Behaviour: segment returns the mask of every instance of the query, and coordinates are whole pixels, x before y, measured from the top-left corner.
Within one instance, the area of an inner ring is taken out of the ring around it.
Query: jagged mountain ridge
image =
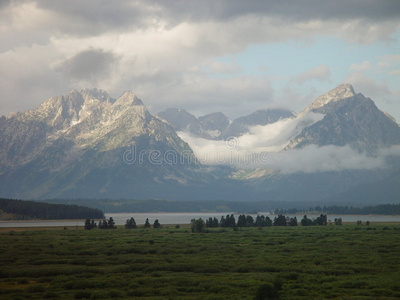
[[[308,112],[312,112],[324,114],[324,118],[321,120],[304,129],[301,133],[291,140],[286,149],[301,148],[308,145],[315,144],[319,146],[333,145],[340,146],[348,145],[361,151],[372,153],[380,148],[384,148],[400,144],[400,129],[397,123],[376,107],[375,103],[369,98],[360,93],[356,94],[352,86],[348,84],[343,84],[319,97],[297,116],[302,119]]]
[[[288,200],[315,200],[329,197],[339,192],[343,193],[357,185],[367,184],[388,176],[386,171],[352,171],[305,175],[300,173],[285,175],[275,171],[262,172],[256,171],[259,175],[232,176],[234,169],[229,166],[203,166],[197,163],[191,148],[175,133],[182,128],[191,129],[191,124],[199,124],[198,136],[222,140],[223,128],[228,128],[234,123],[221,113],[214,113],[198,118],[183,110],[174,109],[169,111],[170,115],[178,118],[181,122],[179,126],[164,121],[162,116],[152,116],[141,101],[129,91],[115,100],[102,90],[71,91],[65,96],[51,97],[35,110],[12,114],[5,118],[0,118],[0,196],[26,198],[138,198],[209,199],[249,200],[253,199]],[[302,119],[309,113],[319,113],[324,116],[321,120],[305,127],[292,141],[291,148],[300,148],[310,144],[364,146],[370,144],[384,147],[400,144],[396,138],[400,129],[397,124],[378,109],[370,99],[355,93],[351,86],[341,86],[318,98],[296,118]],[[292,113],[264,110],[239,119],[245,130],[247,126],[271,124],[285,118],[294,118]],[[159,163],[152,160],[151,153],[173,153],[184,158],[183,163]],[[124,161],[126,151],[132,151],[132,144],[141,156],[142,161]],[[318,189],[313,188],[317,183]]]
[[[149,184],[156,182],[165,183],[184,183],[190,180],[193,168],[197,168],[196,161],[192,151],[188,145],[178,137],[172,127],[151,115],[141,101],[129,91],[117,99],[111,99],[105,92],[94,90],[73,91],[64,96],[50,98],[35,110],[10,115],[0,126],[0,166],[1,190],[12,193],[19,190],[22,195],[25,191],[30,197],[80,195],[105,192],[109,189],[115,192],[115,186],[130,180],[133,187],[136,183]],[[176,155],[170,159],[178,159],[181,163],[175,166],[171,164],[160,164],[151,157],[152,153],[168,153]],[[132,152],[132,146],[138,152],[129,154],[138,160],[134,166],[124,160],[124,154],[127,150]],[[14,182],[17,176],[18,182]]]
[[[222,138],[225,139],[232,137],[238,137],[248,132],[250,127],[260,125],[262,126],[274,123],[282,119],[291,118],[295,117],[293,113],[287,110],[281,109],[266,109],[262,110],[258,110],[246,116],[243,116],[236,119],[230,125],[221,135]]]
[[[183,109],[169,108],[159,113],[158,112],[157,116],[169,123],[175,130],[180,131],[186,131],[191,133],[199,137],[207,139],[220,139],[221,134],[227,130],[228,126],[232,123],[230,119],[221,112],[217,112],[209,114],[196,118],[195,116]]]
[[[183,109],[171,108],[158,113],[158,116],[166,121],[178,131],[187,131],[199,137],[207,139],[220,139],[225,140],[232,137],[238,137],[248,132],[250,127],[260,125],[261,126],[274,123],[282,119],[295,117],[293,113],[287,110],[279,109],[272,109],[258,110],[248,115],[240,117],[232,121],[227,116],[220,112],[217,112],[205,115],[198,118]]]
[[[207,133],[205,129],[203,129],[199,121],[195,116],[183,109],[170,108],[157,114],[158,117],[165,121],[169,124],[177,131],[187,131],[192,133],[197,136],[209,139],[213,138]]]
[[[133,138],[146,135],[156,140],[163,138],[157,131],[162,130],[170,135],[169,139],[165,140],[171,147],[179,152],[181,148],[189,151],[188,146],[181,140],[169,126],[155,118],[150,114],[140,99],[130,92],[126,92],[117,99],[112,99],[105,92],[94,90],[84,90],[80,92],[74,90],[65,96],[53,97],[46,101],[36,109],[22,113],[12,114],[7,118],[0,130],[1,167],[5,165],[7,161],[13,161],[17,164],[26,162],[32,159],[47,148],[62,141],[68,145],[68,141],[72,141],[76,151],[80,149],[96,149],[100,151],[105,151],[120,147],[127,147]]]

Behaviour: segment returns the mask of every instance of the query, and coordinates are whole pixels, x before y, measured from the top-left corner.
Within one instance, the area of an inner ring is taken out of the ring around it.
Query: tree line
[[[381,215],[400,215],[400,204],[381,204],[381,205],[361,207],[345,206],[339,206],[335,205],[329,206],[319,206],[311,207],[308,209],[298,209],[294,208],[288,209],[278,209],[273,212],[276,214],[294,214],[312,212],[318,212],[318,213],[322,212],[328,214],[354,215],[368,215],[372,214]]]
[[[104,219],[99,221],[99,224],[96,223],[95,220],[87,219],[85,220],[84,229],[89,230],[97,228],[100,229],[115,229],[117,228],[114,220],[111,216],[109,219]],[[158,218],[154,221],[153,225],[151,225],[148,218],[146,218],[146,220],[143,226],[143,228],[151,228],[149,227],[157,228],[161,228],[161,223],[160,225]],[[125,227],[127,229],[133,229],[138,228],[138,227],[135,220],[132,216],[131,218],[126,220]]]
[[[297,217],[291,217],[280,214],[277,216],[275,216],[273,220],[270,217],[262,215],[257,215],[255,219],[250,215],[239,215],[237,222],[233,214],[223,216],[218,220],[216,217],[212,218],[208,218],[205,222],[200,218],[191,220],[191,226],[192,232],[204,232],[205,228],[228,227],[234,228],[234,230],[240,227],[257,227],[280,226],[299,226],[298,222]],[[303,226],[322,226],[327,225],[328,222],[326,214],[322,214],[318,217],[313,219],[309,219],[306,214],[301,220],[300,223]],[[335,225],[341,225],[342,221],[340,217],[339,219],[335,219]]]
[[[297,217],[290,217],[281,214],[277,216],[275,216],[273,220],[267,216],[261,215],[257,215],[255,219],[250,215],[239,215],[237,222],[233,214],[221,216],[220,221],[216,217],[212,218],[208,218],[205,222],[200,218],[191,220],[191,228],[192,232],[204,232],[206,228],[226,227],[230,227],[236,230],[240,227],[257,227],[280,226],[298,226]],[[111,216],[109,219],[100,220],[98,225],[94,220],[86,219],[84,229],[88,230],[97,228],[100,229],[116,229],[115,222]],[[303,226],[323,226],[328,224],[327,215],[322,214],[318,217],[310,220],[305,214],[299,223]],[[154,222],[152,226],[147,218],[142,228],[160,228],[162,227],[157,218]],[[127,229],[134,229],[138,227],[134,218],[127,219],[124,227]],[[340,218],[334,220],[336,225],[342,225],[342,219]],[[180,228],[178,224],[176,228]]]
[[[8,214],[12,214],[12,219],[17,220],[44,219],[42,220],[57,219],[85,219],[87,218],[100,219],[104,218],[104,213],[98,209],[75,205],[57,204],[53,204],[41,202],[0,198],[0,210]]]

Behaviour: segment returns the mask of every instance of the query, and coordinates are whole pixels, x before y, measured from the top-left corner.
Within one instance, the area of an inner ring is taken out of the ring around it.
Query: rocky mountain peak
[[[140,106],[144,106],[143,102],[138,98],[131,92],[130,91],[126,91],[116,100],[115,104],[118,105],[131,105]]]
[[[53,127],[57,130],[62,129],[69,127],[72,122],[77,122],[80,118],[79,114],[81,110],[84,105],[85,100],[82,95],[82,94],[75,90],[73,90],[64,96],[60,96],[52,97],[43,102],[37,109],[25,112],[19,113],[15,116],[19,119],[32,120],[40,120]]]
[[[384,148],[400,144],[400,132],[398,124],[389,116],[377,108],[374,102],[360,93],[356,95],[351,85],[344,84],[319,97],[298,115],[302,117],[308,112],[320,113],[324,115],[323,119],[307,127],[297,136],[291,140],[287,149],[294,148],[301,148],[311,144],[322,146],[332,145],[341,146],[349,145],[354,149],[372,154],[376,152],[379,148]]]
[[[201,127],[202,127],[206,134],[208,134],[211,138],[215,139],[219,139],[222,132],[226,131],[229,126],[232,122],[227,116],[220,112],[215,112],[199,117],[198,120],[199,122]]]
[[[198,119],[200,123],[205,130],[217,130],[222,131],[224,130],[230,125],[231,121],[228,117],[221,112],[215,112],[199,117]]]
[[[115,99],[111,98],[107,92],[100,89],[92,88],[94,89],[84,89],[80,92],[85,99],[96,99],[101,101],[102,102],[111,102],[111,103],[115,102]]]
[[[341,84],[327,93],[324,94],[316,98],[316,100],[306,107],[299,115],[299,116],[303,116],[305,114],[309,111],[320,108],[321,107],[331,102],[335,102],[356,96],[356,94],[351,84]]]

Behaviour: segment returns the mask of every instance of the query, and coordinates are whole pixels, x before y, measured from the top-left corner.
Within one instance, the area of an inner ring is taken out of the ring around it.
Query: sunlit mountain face
[[[283,109],[265,109],[231,120],[221,112],[213,113],[198,117],[182,109],[168,109],[155,116],[151,114],[141,100],[128,91],[115,100],[107,92],[95,89],[70,92],[66,95],[53,97],[43,102],[37,109],[11,114],[0,119],[0,189],[2,197],[43,198],[161,198],[185,200],[281,200],[296,201],[333,199],[357,194],[358,189],[365,190],[365,186],[376,187],[368,195],[378,194],[383,187],[389,197],[395,197],[399,172],[400,128],[390,115],[379,110],[371,99],[355,91],[351,85],[343,84],[317,98],[298,114]],[[367,196],[365,202],[381,201]]]

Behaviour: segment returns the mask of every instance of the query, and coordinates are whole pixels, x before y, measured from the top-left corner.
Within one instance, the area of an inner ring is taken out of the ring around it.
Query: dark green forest
[[[89,218],[96,219],[104,219],[104,213],[98,209],[75,205],[57,204],[52,204],[40,202],[8,199],[0,198],[0,218],[4,220],[20,220],[41,219],[45,220],[54,219],[85,219]]]
[[[53,203],[57,203],[81,205],[97,208],[108,213],[133,212],[141,213],[148,212],[241,212],[245,213],[252,212],[263,211],[263,212],[272,210],[278,207],[287,208],[293,207],[295,203],[287,203],[289,204],[267,201],[260,201],[248,202],[245,200],[242,202],[219,200],[208,201],[210,200],[199,201],[187,200],[183,201],[156,199],[120,199],[116,200],[110,199],[48,199],[44,202]]]
[[[358,207],[343,205],[339,202],[334,205],[323,205],[313,202],[303,202],[299,203],[293,202],[281,202],[265,200],[266,201],[245,201],[240,202],[223,200],[207,201],[195,201],[189,200],[185,201],[154,199],[122,199],[118,200],[104,199],[49,199],[45,202],[52,203],[60,203],[74,205],[82,205],[99,209],[108,213],[131,212],[143,213],[144,212],[229,212],[255,214],[259,212],[273,212],[277,214],[321,213],[328,214],[354,214],[367,215],[371,214],[384,215],[396,215],[400,214],[400,204],[384,204],[372,206]]]
[[[335,206],[337,205],[329,206],[322,206],[324,207],[319,206],[311,207],[308,209],[299,209],[295,208],[289,209],[280,209],[274,210],[275,214],[292,214],[312,212],[315,213],[315,212],[319,213],[321,212],[330,214],[353,215],[368,215],[372,214],[379,215],[400,215],[400,204],[381,204],[381,205],[361,207],[345,206]]]

